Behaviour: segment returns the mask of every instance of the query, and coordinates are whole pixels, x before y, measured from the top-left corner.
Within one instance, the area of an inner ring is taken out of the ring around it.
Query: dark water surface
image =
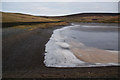
[[[111,50],[118,50],[118,31],[119,29],[117,24],[113,24],[101,23],[73,23],[74,26],[69,28],[69,29],[70,30],[66,29],[63,31],[64,35],[66,35],[68,39],[70,39],[75,40],[84,44],[91,47],[94,47],[102,49]]]

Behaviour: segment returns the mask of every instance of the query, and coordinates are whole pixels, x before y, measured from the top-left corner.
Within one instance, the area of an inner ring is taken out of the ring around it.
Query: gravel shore
[[[52,28],[42,29],[37,29],[30,31],[28,31],[24,29],[23,30],[11,28],[9,29],[8,27],[5,31],[3,28],[2,51],[3,49],[2,56],[2,60],[3,62],[2,67],[3,73],[2,71],[3,78],[118,78],[118,70],[120,67],[98,67],[74,68],[49,68],[45,67],[44,63],[42,62],[44,61],[45,45],[51,36],[53,31],[54,30],[61,27],[56,27]]]

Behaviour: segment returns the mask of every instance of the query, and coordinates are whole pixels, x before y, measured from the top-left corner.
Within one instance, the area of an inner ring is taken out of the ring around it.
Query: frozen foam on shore
[[[59,29],[54,31],[53,34],[50,39],[46,45],[46,47],[45,52],[46,50],[45,57],[45,61],[44,62],[47,67],[75,67],[80,64],[82,64],[85,62],[78,60],[80,59],[77,59],[74,55],[69,49],[69,44],[65,42],[65,37],[64,36],[60,34],[60,32],[62,29],[66,29],[69,27],[65,27],[61,29]]]

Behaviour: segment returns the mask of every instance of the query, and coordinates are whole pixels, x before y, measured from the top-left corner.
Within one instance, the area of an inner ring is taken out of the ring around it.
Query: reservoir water
[[[47,67],[83,67],[100,66],[105,66],[118,65],[117,61],[117,57],[118,57],[116,52],[114,53],[110,53],[109,51],[118,51],[118,36],[119,28],[117,24],[113,24],[93,23],[72,23],[71,26],[67,26],[60,29],[54,30],[54,31],[50,39],[46,45],[45,51],[46,51],[45,55],[45,59],[44,62]],[[101,59],[91,59],[91,57],[97,57]],[[88,57],[88,55],[86,55],[91,53],[93,55]],[[107,59],[103,58],[106,56]],[[98,56],[94,56],[97,54],[98,54]],[[104,53],[106,54],[104,56],[103,52]],[[109,58],[113,58],[113,62],[112,59]],[[101,53],[102,51],[103,53]],[[108,55],[110,56],[107,56]],[[94,61],[95,60],[97,61]]]
[[[69,30],[65,29],[67,30],[61,31],[62,36],[63,35],[66,36],[70,39],[75,40],[84,44],[91,47],[96,47],[101,49],[112,50],[118,50],[118,32],[119,28],[117,24],[101,24],[103,23],[99,24],[95,23],[89,24],[91,23],[85,24],[86,23],[82,24],[79,24],[77,23],[72,25],[76,26],[74,27],[69,28]]]

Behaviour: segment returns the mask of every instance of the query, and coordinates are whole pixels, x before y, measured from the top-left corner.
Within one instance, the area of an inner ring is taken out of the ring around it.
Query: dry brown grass
[[[67,25],[69,23],[60,20],[58,19],[47,18],[35,16],[25,14],[15,13],[8,13],[2,12],[2,21],[4,25],[2,26],[3,28],[8,27],[21,28],[25,29],[26,28],[30,30],[36,29],[39,28],[46,28],[50,27],[57,26]]]
[[[33,25],[22,25],[12,27],[14,28],[20,28],[30,30],[38,29],[39,28],[44,28],[42,29],[47,28],[58,26],[64,26],[68,24],[69,23],[63,22],[59,22],[57,23],[45,23]]]
[[[120,23],[119,16],[120,18],[120,15],[118,16],[119,15],[115,16],[110,15],[112,16],[106,16],[102,15],[104,16],[100,16],[94,15],[96,16],[76,16],[78,17],[74,16],[70,16],[60,17],[56,17],[56,19],[59,18],[61,20],[68,22],[91,22],[104,23]],[[89,14],[88,13],[88,15],[89,15]]]
[[[96,16],[92,15],[94,16],[75,16],[77,15],[73,16],[59,17],[54,18],[50,17],[46,18],[48,17],[46,17],[32,16],[32,15],[17,13],[10,13],[0,12],[1,15],[2,13],[2,16],[0,16],[2,18],[2,22],[6,25],[2,26],[5,27],[9,26],[7,27],[22,28],[26,28],[30,30],[32,30],[38,28],[47,28],[57,26],[61,26],[66,25],[71,22],[91,22],[106,23],[116,23],[120,22],[119,17],[118,19],[118,15],[116,16],[111,16],[113,15],[109,16],[105,16],[105,15],[100,16],[94,15]],[[16,25],[12,25],[13,24],[14,24],[17,23]],[[9,22],[10,24],[8,24]],[[22,22],[22,26],[21,24]],[[10,26],[11,24],[12,26]],[[61,22],[62,21],[64,22]],[[35,23],[37,24],[34,24]]]
[[[61,21],[57,19],[50,19],[36,16],[29,15],[25,14],[15,13],[8,13],[2,12],[2,22],[43,22],[56,21]]]

